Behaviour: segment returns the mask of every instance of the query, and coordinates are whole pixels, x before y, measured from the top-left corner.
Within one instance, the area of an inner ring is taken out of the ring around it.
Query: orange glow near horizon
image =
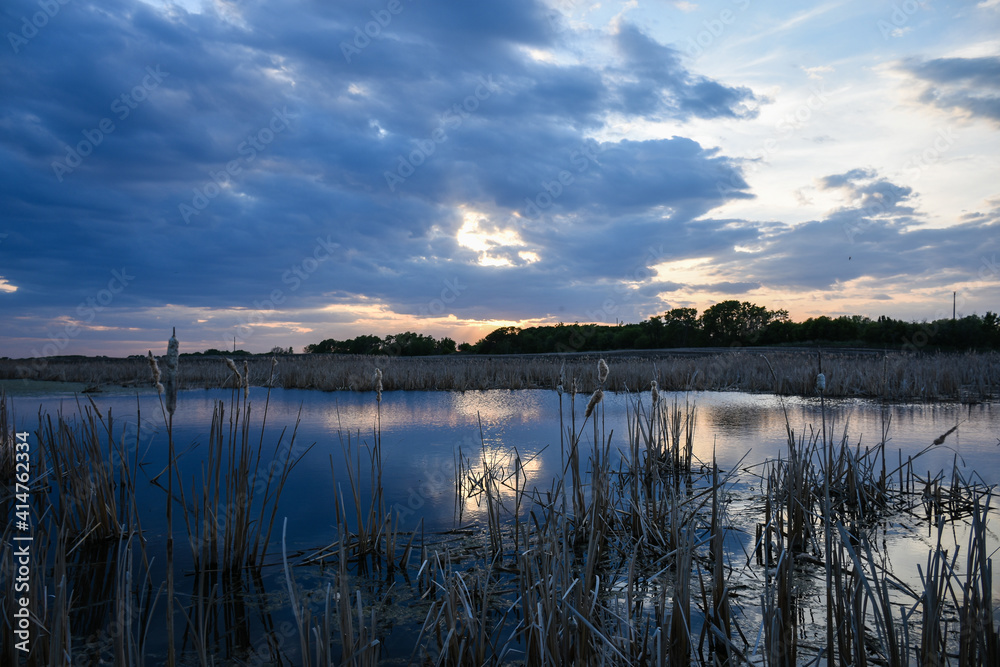
[[[147,327],[124,327],[112,322],[89,325],[66,316],[49,321],[52,332],[79,331],[71,337],[73,354],[123,356],[157,350],[164,345],[172,326],[176,326],[185,352],[232,348],[234,332],[239,325],[237,349],[263,354],[276,346],[301,352],[306,346],[330,338],[342,340],[362,335],[388,336],[408,331],[473,344],[500,327],[526,328],[578,321],[571,316],[550,315],[524,319],[464,318],[451,314],[434,315],[402,314],[378,299],[357,297],[353,300],[312,309],[255,311],[247,308],[212,308],[169,305],[129,312],[148,322]],[[795,323],[821,316],[859,315],[875,319],[880,315],[919,321],[951,317],[952,290],[958,290],[958,316],[971,314],[962,297],[984,289],[984,281],[964,281],[941,287],[919,287],[899,281],[878,280],[865,276],[835,284],[833,288],[795,292],[763,287],[736,294],[713,289],[713,283],[740,278],[721,274],[706,258],[659,264],[651,284],[686,281],[689,286],[659,293],[659,307],[653,306],[637,322],[679,307],[697,308],[699,315],[712,305],[728,300],[747,301],[771,310],[785,309]],[[11,341],[25,351],[14,357],[45,356],[48,339],[23,337]],[[123,337],[109,341],[98,339],[97,333],[119,332]]]

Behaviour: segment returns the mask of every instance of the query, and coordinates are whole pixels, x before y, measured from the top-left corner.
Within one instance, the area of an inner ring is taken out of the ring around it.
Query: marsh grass
[[[397,357],[312,354],[282,357],[279,373],[273,375],[270,358],[255,356],[246,361],[250,384],[263,387],[270,377],[274,386],[303,389],[373,391],[375,367],[381,368],[383,390],[420,390],[553,389],[559,386],[571,389],[563,377],[576,377],[580,392],[591,393],[601,385],[605,391],[622,392],[648,386],[650,371],[659,381],[659,391],[731,390],[814,396],[816,376],[806,352],[768,352],[768,362],[753,348],[734,348],[721,352],[679,353],[665,350],[652,357],[619,353],[613,360],[614,371],[603,384],[592,370],[596,357],[548,355],[518,357],[463,355],[436,357]],[[899,352],[867,353],[828,351],[824,361],[825,397],[868,397],[896,401],[929,400],[986,401],[997,396],[996,378],[1000,375],[1000,354],[993,352],[916,354]],[[85,359],[51,358],[40,364],[35,360],[0,360],[0,378],[80,382],[98,390],[102,386],[149,386],[142,359]],[[220,358],[183,358],[176,378],[179,388],[234,387],[235,378],[222,367]]]

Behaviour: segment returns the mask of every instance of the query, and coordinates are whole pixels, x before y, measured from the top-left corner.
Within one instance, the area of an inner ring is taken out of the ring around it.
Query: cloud
[[[844,203],[822,219],[795,225],[775,224],[759,230],[758,243],[751,252],[728,251],[713,255],[711,262],[719,277],[732,276],[776,290],[795,291],[836,291],[850,281],[864,281],[871,286],[908,284],[913,288],[943,288],[957,281],[976,281],[979,277],[976,272],[981,258],[997,251],[1000,217],[995,213],[943,228],[926,227],[916,203],[916,195],[911,188],[897,184],[870,169],[859,168],[819,179],[819,190],[839,192]]]
[[[741,80],[728,82],[698,71],[652,27],[617,18],[606,31],[579,24],[552,23],[546,3],[518,0],[496,7],[428,0],[402,1],[396,14],[368,2],[206,4],[199,13],[130,0],[73,0],[24,43],[0,52],[0,260],[0,313],[22,353],[75,321],[82,332],[72,343],[79,351],[116,337],[133,347],[176,322],[214,345],[243,323],[263,316],[254,339],[278,345],[282,324],[331,336],[350,326],[394,326],[417,318],[443,328],[481,321],[639,318],[663,307],[663,296],[692,288],[736,294],[783,286],[833,290],[840,279],[888,280],[929,270],[955,271],[972,235],[995,229],[992,212],[964,220],[952,238],[923,229],[915,191],[870,169],[844,170],[821,180],[821,190],[842,197],[843,206],[822,219],[801,225],[712,217],[720,205],[756,196],[711,123],[734,131],[757,118],[766,99]],[[907,60],[908,73],[936,93],[929,100],[994,119],[995,61],[990,59]],[[39,10],[36,0],[12,0],[3,7],[4,35]],[[658,276],[656,266],[708,258],[710,275]],[[854,255],[846,269],[838,262],[841,251]],[[919,260],[907,266],[884,252]],[[943,246],[938,257],[917,243]],[[844,231],[856,225],[853,245]]]
[[[627,23],[610,38],[622,57],[609,64],[553,64],[526,57],[522,47],[550,48],[566,36],[552,34],[541,4],[526,1],[505,4],[502,11],[440,2],[408,3],[383,26],[365,2],[297,6],[296,14],[259,1],[193,15],[178,7],[163,12],[143,3],[114,0],[100,6],[82,1],[67,5],[17,58],[4,55],[0,96],[1,202],[12,232],[3,278],[20,289],[0,301],[8,314],[35,307],[65,314],[101,291],[115,269],[136,273],[135,281],[115,297],[115,308],[244,308],[280,289],[288,307],[315,309],[340,299],[375,299],[403,313],[418,313],[453,275],[478,296],[450,305],[450,312],[479,317],[545,314],[564,308],[580,314],[600,290],[585,287],[642,264],[643,250],[728,198],[749,196],[735,163],[687,138],[599,143],[588,137],[611,112],[640,117],[750,118],[755,95],[686,70],[674,52]],[[497,228],[518,230],[526,246],[492,248],[513,267],[502,270],[477,264],[478,254],[457,244],[463,207],[484,208]],[[535,220],[526,214],[526,204],[555,183],[562,190]],[[405,163],[407,175],[391,189],[386,178]],[[14,2],[8,14],[17,16],[34,8],[30,2]],[[722,196],[715,184],[720,181],[737,185]],[[559,184],[562,172],[572,173],[572,184]]]
[[[727,86],[709,78],[693,74],[682,66],[680,52],[657,42],[645,34],[636,26],[629,23],[620,23],[616,36],[616,46],[624,61],[614,77],[621,110],[626,113],[652,119],[665,117],[684,118],[754,118],[758,113],[759,100],[749,88]]]
[[[920,101],[947,110],[959,110],[972,117],[984,118],[1000,125],[1000,56],[972,58],[940,58],[922,61],[908,60],[901,65],[902,69],[923,84],[923,89],[919,97]]]

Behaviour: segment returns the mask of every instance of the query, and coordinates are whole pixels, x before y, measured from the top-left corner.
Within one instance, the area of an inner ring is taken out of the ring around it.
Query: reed
[[[993,597],[992,559],[987,549],[987,518],[989,514],[991,497],[987,495],[984,501],[976,501],[972,514],[969,546],[967,555],[964,580],[960,582],[961,598],[957,600],[959,620],[959,641],[958,664],[963,665],[1000,665],[1000,626],[996,621]]]
[[[381,368],[384,391],[421,390],[552,389],[559,385],[570,388],[559,376],[579,378],[579,392],[592,393],[603,383],[591,371],[595,356],[577,355],[494,356],[458,355],[439,357],[398,357],[312,354],[282,357],[281,371],[274,386],[307,389],[368,391],[374,389],[374,368]],[[900,352],[863,353],[828,350],[824,361],[825,397],[878,397],[893,401],[925,400],[986,401],[996,396],[996,378],[1000,373],[1000,354],[993,352],[916,354]],[[752,348],[735,348],[724,352],[710,350],[699,353],[662,351],[655,356],[616,353],[613,372],[602,386],[605,391],[621,392],[647,385],[651,369],[661,391],[686,390],[733,390],[807,396],[815,395],[816,374],[810,370],[810,352],[769,352],[767,362]],[[106,385],[135,387],[145,385],[141,359],[50,358],[43,365],[31,360],[0,360],[0,379],[25,379],[85,383],[94,390]],[[177,375],[180,388],[218,387],[233,380],[219,365],[219,357],[185,357]],[[256,356],[246,361],[252,384],[262,384],[269,375],[270,357]]]

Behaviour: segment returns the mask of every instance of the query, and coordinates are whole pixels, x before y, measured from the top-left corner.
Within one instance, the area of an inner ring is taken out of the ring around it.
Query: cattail
[[[249,383],[249,370],[248,361],[244,360],[244,374],[243,381],[244,399],[248,399]]]
[[[598,365],[598,376],[599,384],[603,385],[607,379],[609,372],[609,368],[607,364],[603,358],[600,358]]]
[[[166,409],[169,414],[173,415],[176,409],[178,385],[179,343],[176,337],[176,330],[174,327],[172,335],[168,342],[167,354],[165,360],[165,379]]]
[[[591,397],[587,405],[585,413],[585,418],[589,418],[597,406],[603,399],[603,393],[602,389],[598,388]]]
[[[158,394],[162,394],[164,392],[164,388],[161,382],[161,373],[155,358],[149,350],[148,353],[148,358],[152,373],[154,384],[157,390]]]
[[[651,383],[651,401],[654,406],[658,403],[659,397],[658,383],[655,379]]]
[[[825,374],[819,373],[816,378],[816,390],[821,393],[825,392],[826,385],[826,381]]]
[[[383,389],[382,380],[382,371],[377,367],[374,374],[375,384],[376,398],[378,403],[380,403],[382,399],[382,393]]]
[[[242,377],[238,369],[235,364],[232,360],[228,358],[224,358],[225,363],[236,376],[236,382],[235,387],[239,387],[242,386]]]

